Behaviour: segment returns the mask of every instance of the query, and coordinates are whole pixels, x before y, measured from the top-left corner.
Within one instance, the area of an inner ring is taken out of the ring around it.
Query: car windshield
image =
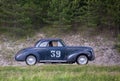
[[[39,40],[35,45],[35,47],[46,47],[48,45],[48,41],[40,42]]]

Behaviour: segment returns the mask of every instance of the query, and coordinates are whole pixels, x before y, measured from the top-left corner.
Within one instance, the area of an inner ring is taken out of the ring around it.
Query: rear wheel
[[[29,65],[35,65],[37,61],[36,57],[32,55],[28,55],[30,56],[27,56],[26,60],[26,64]]]
[[[76,60],[77,64],[82,65],[84,65],[88,63],[88,59],[86,55],[81,55],[77,58],[77,62]]]

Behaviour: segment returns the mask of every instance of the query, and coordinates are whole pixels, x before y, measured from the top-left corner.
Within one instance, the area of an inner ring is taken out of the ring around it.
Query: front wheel
[[[35,65],[37,61],[36,57],[32,55],[28,55],[30,56],[27,56],[26,60],[26,64],[29,65]]]
[[[77,64],[82,65],[84,65],[88,63],[88,59],[87,56],[83,55],[81,55],[77,58],[77,62],[76,60]]]

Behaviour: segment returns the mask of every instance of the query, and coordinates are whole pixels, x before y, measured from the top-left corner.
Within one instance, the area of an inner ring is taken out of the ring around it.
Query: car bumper
[[[95,56],[90,56],[92,57],[89,57],[90,62],[91,61],[95,60]]]

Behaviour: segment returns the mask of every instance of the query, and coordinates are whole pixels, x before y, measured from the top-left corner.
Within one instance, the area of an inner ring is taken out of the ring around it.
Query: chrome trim
[[[40,60],[40,62],[67,62],[67,60]]]

